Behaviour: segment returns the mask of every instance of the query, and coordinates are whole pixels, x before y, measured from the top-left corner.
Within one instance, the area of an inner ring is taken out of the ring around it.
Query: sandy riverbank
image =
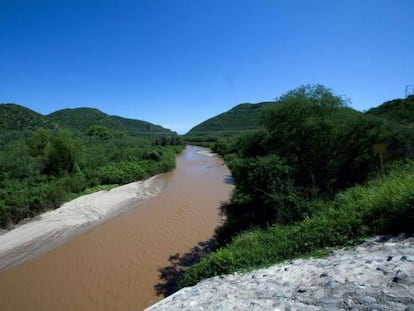
[[[174,259],[192,251],[204,241],[211,239],[215,228],[221,223],[220,204],[228,199],[233,187],[230,172],[219,157],[209,155],[207,149],[188,145],[184,152],[177,157],[175,170],[161,175],[162,189],[159,194],[140,203],[138,208],[132,208],[74,238],[60,246],[35,258],[13,268],[0,272],[0,310],[10,310],[17,311],[36,310],[87,311],[92,310],[131,311],[142,310],[161,299],[164,291],[163,285],[169,276]]]
[[[114,188],[108,191],[101,191],[86,195],[80,197],[64,204],[58,209],[43,213],[27,223],[20,225],[9,231],[3,231],[0,235],[0,272],[20,264],[39,255],[57,247],[97,225],[109,219],[127,209],[135,206],[141,202],[158,194],[162,189],[165,182],[162,176],[158,175],[145,180],[136,182]]]

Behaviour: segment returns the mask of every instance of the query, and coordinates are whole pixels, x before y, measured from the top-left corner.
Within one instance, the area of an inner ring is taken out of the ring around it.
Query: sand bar
[[[64,204],[58,209],[46,212],[38,216],[32,220],[13,229],[0,234],[0,271],[6,270],[24,262],[61,245],[71,239],[81,234],[95,226],[109,219],[123,211],[137,205],[145,200],[155,196],[161,191],[165,182],[161,174],[145,180],[131,183],[114,188],[108,191],[101,191],[82,196]]]

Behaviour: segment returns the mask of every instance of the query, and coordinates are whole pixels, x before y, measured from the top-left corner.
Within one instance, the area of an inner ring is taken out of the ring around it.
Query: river
[[[154,286],[159,283],[160,269],[170,265],[169,257],[177,253],[184,254],[199,243],[212,237],[215,228],[220,222],[219,205],[228,199],[233,186],[229,181],[230,173],[220,158],[209,156],[203,148],[187,146],[184,152],[177,157],[177,168],[171,172],[162,175],[166,182],[165,187],[159,195],[154,197],[77,237],[62,246],[11,269],[0,273],[0,310],[140,310],[163,298],[156,294]]]

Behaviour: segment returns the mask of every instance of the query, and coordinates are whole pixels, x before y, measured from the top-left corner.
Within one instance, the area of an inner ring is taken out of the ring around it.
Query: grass
[[[414,231],[414,163],[409,163],[394,171],[384,180],[376,180],[361,186],[356,186],[342,193],[338,194],[334,200],[322,204],[320,210],[316,216],[288,226],[274,225],[266,229],[253,229],[238,236],[229,245],[214,252],[205,257],[186,272],[180,283],[180,287],[191,286],[203,279],[217,275],[232,273],[238,271],[246,271],[267,266],[287,260],[302,257],[326,255],[331,249],[355,244],[372,235]]]

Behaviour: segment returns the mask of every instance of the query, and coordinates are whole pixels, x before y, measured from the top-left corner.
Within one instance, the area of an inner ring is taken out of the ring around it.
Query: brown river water
[[[172,172],[163,175],[166,180],[165,189],[157,196],[142,203],[138,206],[94,228],[60,247],[9,270],[0,272],[0,310],[141,310],[163,298],[157,295],[154,286],[159,283],[159,269],[170,265],[169,257],[177,253],[184,254],[199,243],[212,237],[215,227],[220,223],[219,208],[220,204],[228,199],[233,186],[228,182],[230,173],[220,158],[199,154],[204,149],[188,145],[186,149],[177,159],[177,168]]]

